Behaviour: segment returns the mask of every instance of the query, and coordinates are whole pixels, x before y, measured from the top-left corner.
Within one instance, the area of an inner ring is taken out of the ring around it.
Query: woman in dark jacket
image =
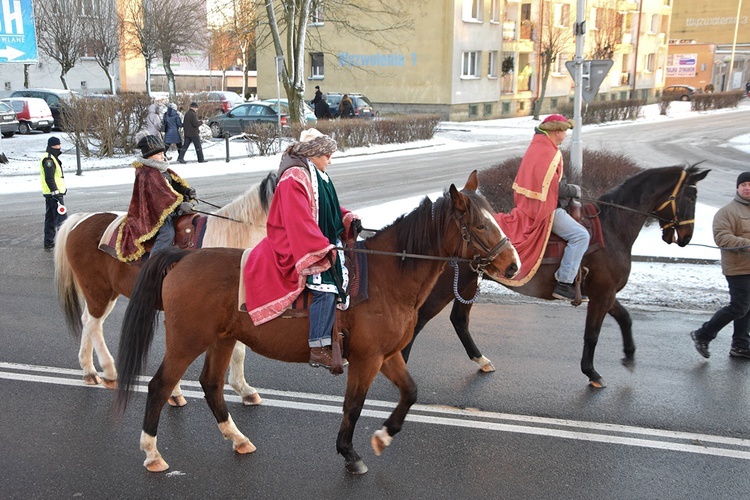
[[[170,103],[167,110],[164,115],[163,120],[163,125],[165,133],[164,140],[165,145],[168,151],[172,144],[176,145],[177,150],[181,149],[182,145],[182,139],[178,130],[184,126],[178,112],[177,112],[175,103]]]
[[[351,98],[345,93],[340,102],[338,111],[337,116],[344,119],[354,117],[354,107]]]

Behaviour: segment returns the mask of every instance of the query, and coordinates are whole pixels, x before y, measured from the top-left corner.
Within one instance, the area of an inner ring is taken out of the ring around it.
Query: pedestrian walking
[[[184,160],[184,156],[191,143],[193,143],[199,163],[207,162],[204,158],[202,149],[199,129],[203,122],[197,118],[198,103],[192,102],[189,109],[185,115],[183,120],[184,140],[183,147],[179,150],[178,159],[178,163],[188,163]]]

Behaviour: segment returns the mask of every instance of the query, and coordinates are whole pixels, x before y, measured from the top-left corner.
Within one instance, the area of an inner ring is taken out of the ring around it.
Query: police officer
[[[48,140],[45,156],[40,159],[40,177],[42,193],[45,199],[46,207],[44,229],[44,249],[54,249],[56,230],[67,218],[65,211],[63,198],[67,191],[65,186],[62,162],[59,158],[61,151],[61,142],[59,138],[52,136]]]

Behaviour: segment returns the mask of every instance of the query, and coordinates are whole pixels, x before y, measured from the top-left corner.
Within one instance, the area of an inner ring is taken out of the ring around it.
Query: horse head
[[[477,170],[473,170],[463,189],[459,192],[454,184],[450,186],[449,191],[453,206],[453,216],[459,228],[461,237],[457,244],[456,255],[462,258],[473,259],[472,268],[478,272],[486,272],[491,276],[501,276],[507,278],[511,278],[517,274],[521,264],[517,252],[495,220],[491,207],[485,198],[477,192],[478,186]]]
[[[691,166],[687,166],[680,171],[680,176],[669,197],[654,212],[658,219],[662,232],[662,240],[669,244],[676,242],[678,246],[683,247],[690,243],[694,229],[695,210],[697,199],[697,182],[705,178],[710,169],[701,170],[697,168],[700,162]]]

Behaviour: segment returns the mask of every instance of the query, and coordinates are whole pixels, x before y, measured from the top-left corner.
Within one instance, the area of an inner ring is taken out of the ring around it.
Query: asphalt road
[[[302,365],[287,365],[249,354],[246,366],[248,379],[266,399],[262,406],[247,408],[227,392],[234,421],[259,449],[253,455],[237,456],[223,440],[196,384],[201,363],[192,365],[185,377],[189,405],[182,409],[165,408],[159,430],[159,448],[172,469],[166,474],[147,474],[138,444],[145,395],[137,394],[121,420],[112,415],[113,392],[82,385],[77,359],[77,344],[67,336],[55,297],[51,254],[41,250],[42,201],[36,193],[0,197],[4,223],[0,236],[0,402],[0,489],[4,498],[363,498],[741,498],[747,496],[750,453],[750,399],[747,390],[750,362],[728,358],[729,334],[726,330],[711,346],[713,357],[706,362],[696,354],[687,335],[706,315],[676,310],[633,312],[638,364],[633,372],[620,365],[621,345],[614,321],[605,321],[595,363],[609,385],[605,390],[590,390],[579,368],[585,312],[560,303],[505,301],[475,305],[471,326],[477,343],[498,369],[485,375],[465,356],[444,312],[427,325],[413,350],[409,368],[419,386],[419,400],[402,431],[380,458],[369,449],[369,436],[381,426],[398,394],[383,377],[376,378],[353,441],[371,471],[363,477],[349,477],[334,449],[345,379]],[[484,144],[462,151],[407,156],[392,154],[336,163],[332,172],[344,204],[354,209],[421,193],[439,191],[452,181],[461,186],[470,169],[490,165],[506,154],[521,154],[526,144]],[[666,132],[631,126],[601,130],[601,140],[613,145],[642,141],[639,151],[659,166],[698,159],[702,152],[727,178],[708,176],[698,197],[713,190],[720,205],[736,176],[730,169],[746,170],[747,158],[718,145],[737,117],[707,122],[672,123],[670,134],[685,137],[701,127],[706,149],[651,144],[650,138]],[[127,206],[131,186],[114,186],[73,192],[66,200],[71,211],[120,210]],[[196,186],[202,197],[218,204],[225,203],[263,176],[252,174],[200,179]],[[108,346],[116,354],[119,326],[127,300],[120,300],[105,327]],[[153,373],[163,353],[163,335],[157,335],[147,371]]]

